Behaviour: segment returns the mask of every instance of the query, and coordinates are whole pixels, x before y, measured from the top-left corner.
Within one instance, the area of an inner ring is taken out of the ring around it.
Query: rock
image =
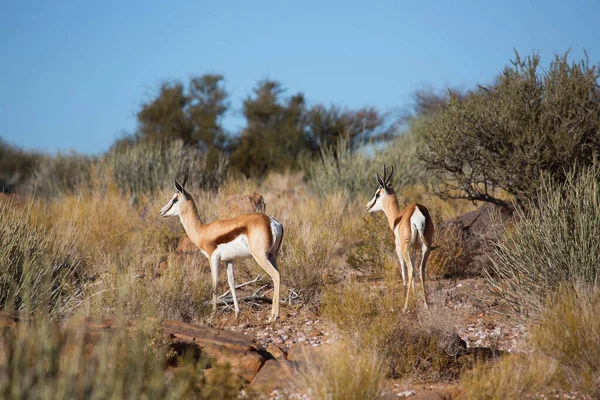
[[[232,195],[227,197],[218,207],[219,219],[231,218],[239,215],[251,213],[266,213],[266,205],[262,196],[258,194],[254,193],[250,195]]]
[[[297,371],[297,364],[287,360],[268,360],[245,390],[248,394],[256,393],[263,393],[274,390],[275,388],[290,389]]]
[[[287,360],[287,353],[277,345],[272,344],[267,347],[267,352],[271,354],[274,358],[278,360],[282,359]]]
[[[314,357],[322,357],[323,353],[326,349],[321,346],[317,346],[300,343],[296,343],[291,345],[287,355],[288,360],[297,362],[301,362],[305,360],[308,360]]]
[[[169,320],[165,320],[160,325],[162,335],[170,341],[170,345],[180,354],[191,351],[195,358],[204,354],[220,363],[229,363],[234,373],[249,383],[254,378],[266,360],[272,357],[266,351],[259,349],[243,334]]]
[[[437,252],[451,251],[453,255],[447,255],[448,263],[445,267],[446,275],[456,278],[460,277],[481,276],[483,269],[489,265],[490,243],[501,230],[495,230],[494,221],[508,222],[512,219],[513,209],[489,203],[485,203],[480,207],[461,216],[444,222],[436,230],[436,237],[435,244],[441,247]],[[450,239],[452,230],[456,230],[458,237]],[[458,246],[460,248],[452,248]]]

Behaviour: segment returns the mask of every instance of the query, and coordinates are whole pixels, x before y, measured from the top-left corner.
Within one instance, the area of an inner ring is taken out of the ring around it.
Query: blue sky
[[[0,6],[0,138],[22,148],[52,152],[74,150],[89,153],[104,152],[123,132],[134,132],[136,125],[135,115],[141,103],[155,92],[161,81],[171,79],[186,81],[190,76],[217,72],[225,76],[233,108],[224,123],[231,132],[244,125],[239,115],[242,102],[261,78],[277,79],[291,94],[302,90],[309,103],[336,104],[352,108],[371,105],[387,111],[408,106],[415,90],[423,87],[442,88],[447,86],[469,88],[478,83],[490,83],[512,56],[514,47],[523,55],[539,50],[545,65],[554,53],[562,53],[570,47],[572,58],[579,59],[586,48],[592,63],[600,61],[600,1],[403,1],[399,0],[357,1],[147,1],[21,1],[3,0]]]

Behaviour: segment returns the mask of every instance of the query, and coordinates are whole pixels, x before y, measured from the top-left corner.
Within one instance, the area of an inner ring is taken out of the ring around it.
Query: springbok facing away
[[[412,285],[414,291],[413,271],[413,261],[414,251],[421,249],[422,255],[420,269],[421,284],[425,302],[425,308],[428,309],[428,303],[424,285],[425,268],[429,254],[434,248],[432,244],[434,233],[434,225],[426,207],[417,203],[410,204],[402,210],[399,209],[397,198],[391,184],[391,179],[393,172],[393,165],[388,177],[385,164],[383,180],[376,172],[376,176],[379,186],[372,200],[365,206],[368,212],[384,211],[394,235],[394,242],[401,267],[403,283],[406,291],[405,303],[403,311],[407,311],[409,294]],[[408,265],[408,284],[406,280],[406,265]]]
[[[194,200],[184,187],[189,177],[186,171],[182,184],[174,180],[176,191],[172,198],[160,211],[162,217],[179,216],[186,233],[190,239],[202,252],[208,258],[211,271],[213,296],[212,300],[213,314],[216,310],[216,290],[218,274],[218,265],[220,260],[227,262],[227,269],[228,283],[232,294],[236,319],[239,313],[239,308],[235,292],[234,271],[233,260],[237,259],[253,257],[256,261],[272,278],[274,286],[273,300],[270,321],[275,322],[279,316],[280,276],[276,265],[277,254],[282,242],[283,234],[283,227],[279,222],[265,214],[261,213],[246,214],[229,219],[218,220],[204,225],[200,220]]]

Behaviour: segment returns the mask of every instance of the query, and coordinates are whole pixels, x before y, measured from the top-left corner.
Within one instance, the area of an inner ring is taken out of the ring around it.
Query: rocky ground
[[[525,325],[519,321],[512,321],[495,312],[495,303],[484,278],[470,278],[459,280],[442,280],[430,283],[431,297],[435,307],[440,307],[450,314],[457,327],[457,332],[469,348],[487,348],[511,353],[527,351],[526,339],[527,333]],[[222,309],[213,321],[214,326],[242,334],[275,356],[282,353],[286,358],[289,352],[297,352],[298,346],[315,348],[332,344],[341,338],[335,327],[323,320],[312,309],[299,305],[282,305],[281,320],[276,324],[267,324],[270,306],[266,304],[252,306],[245,303],[242,308],[239,320],[235,320],[231,311]],[[389,393],[396,398],[408,397],[415,398],[451,398],[450,392],[457,389],[445,382],[424,384],[406,382],[389,381]],[[271,399],[295,398],[299,399],[306,398],[300,393],[293,393],[277,388],[271,392]]]

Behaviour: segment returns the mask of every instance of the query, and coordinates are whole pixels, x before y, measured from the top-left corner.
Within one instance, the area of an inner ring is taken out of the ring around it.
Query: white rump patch
[[[272,251],[277,250],[281,244],[281,242],[283,235],[283,227],[278,221],[271,217],[269,217],[270,219],[270,226],[273,239],[273,244],[271,250]]]
[[[417,205],[412,215],[410,220],[411,222],[411,228],[413,240],[414,241],[418,235],[417,236],[417,231],[419,231],[423,232],[425,229],[426,223],[426,219],[424,215],[421,211]],[[413,231],[413,227],[416,228],[416,231]]]

